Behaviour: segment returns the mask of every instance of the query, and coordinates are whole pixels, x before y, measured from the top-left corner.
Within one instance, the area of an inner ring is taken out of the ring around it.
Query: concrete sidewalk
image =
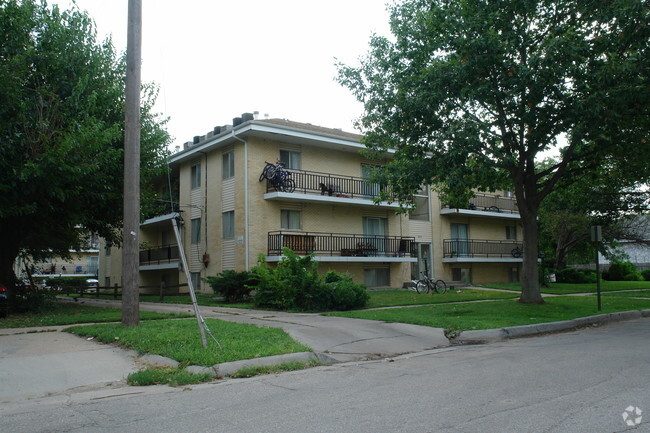
[[[214,318],[232,322],[253,324],[259,326],[281,328],[298,341],[311,347],[315,352],[327,354],[338,362],[377,358],[447,346],[450,344],[442,329],[414,325],[347,318],[308,313],[293,313],[218,307],[199,306],[203,318]],[[164,313],[182,313],[193,314],[192,305],[164,304],[140,302],[140,310]],[[94,299],[87,299],[79,301],[87,305],[121,307],[121,301]],[[218,340],[218,330],[212,329],[213,333]]]
[[[66,399],[76,392],[85,391],[106,392],[110,389],[125,387],[125,377],[151,362],[151,358],[138,356],[135,352],[104,344],[62,332],[66,325],[57,327],[0,329],[0,414],[2,403],[11,402],[15,403],[45,396],[61,396]],[[403,324],[307,314],[302,314],[201,306],[200,311],[204,317],[268,327],[276,327],[284,330],[295,339],[311,347],[319,358],[335,362],[356,361],[388,357],[440,347],[445,347],[450,344],[442,329]],[[141,310],[168,313],[194,313],[190,305],[143,303],[139,304]],[[85,299],[79,302],[88,305],[121,307],[120,301]],[[227,366],[229,372],[244,366],[245,361],[238,361]],[[210,329],[218,340],[219,329]]]

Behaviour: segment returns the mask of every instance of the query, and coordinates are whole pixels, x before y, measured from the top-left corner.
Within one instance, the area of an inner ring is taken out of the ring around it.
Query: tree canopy
[[[474,190],[514,189],[524,231],[524,248],[521,302],[543,303],[539,291],[537,261],[537,216],[540,204],[552,191],[569,186],[578,174],[607,165],[614,173],[619,167],[646,179],[649,171],[650,145],[647,140],[649,90],[649,7],[643,0],[519,0],[504,2],[481,0],[407,0],[393,4],[390,11],[391,38],[373,35],[368,53],[357,66],[339,65],[338,80],[364,104],[365,111],[359,122],[368,148],[378,154],[394,148],[394,156],[379,173],[391,186],[382,198],[410,202],[413,193],[425,183],[439,188],[445,201],[464,203]],[[540,171],[535,161],[548,150],[560,151],[559,160]]]
[[[0,174],[0,239],[4,240],[0,253],[0,283],[9,284],[14,279],[12,264],[19,253],[24,253],[37,259],[55,255],[67,255],[69,251],[83,245],[85,233],[96,233],[110,241],[118,241],[122,215],[125,63],[124,56],[118,56],[110,40],[97,42],[93,21],[86,13],[75,9],[64,11],[35,0],[0,0]],[[152,112],[157,90],[153,85],[143,87],[142,122],[142,172],[143,194],[147,195],[148,180],[163,166],[170,137],[165,129],[165,120]]]

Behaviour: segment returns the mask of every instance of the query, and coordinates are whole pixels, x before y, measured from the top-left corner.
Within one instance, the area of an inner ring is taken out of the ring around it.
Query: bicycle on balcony
[[[295,182],[291,177],[291,173],[285,169],[283,162],[279,161],[275,164],[267,162],[259,178],[260,183],[266,178],[271,185],[278,191],[291,193],[295,191]]]

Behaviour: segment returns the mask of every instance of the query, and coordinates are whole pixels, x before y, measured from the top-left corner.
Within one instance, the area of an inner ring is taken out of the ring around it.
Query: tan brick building
[[[301,255],[314,253],[323,272],[331,269],[352,274],[355,280],[371,287],[401,287],[427,270],[437,278],[474,283],[517,280],[521,263],[516,248],[521,248],[519,218],[513,199],[506,193],[499,195],[478,195],[467,209],[447,209],[428,188],[417,195],[418,210],[411,215],[397,214],[398,204],[373,202],[381,187],[363,178],[370,167],[381,163],[363,158],[359,135],[280,119],[256,120],[251,113],[233,120],[233,126],[217,127],[205,136],[198,137],[170,158],[170,173],[179,185],[174,207],[183,221],[183,241],[192,278],[201,291],[209,290],[201,279],[229,269],[242,270],[254,267],[261,253],[270,264],[281,259],[282,247],[289,247]],[[143,222],[141,227],[140,286],[153,291],[164,281],[168,287],[186,283],[171,225],[172,212]],[[120,253],[101,258],[100,282],[107,285],[120,282]],[[291,180],[282,186],[260,178],[267,162],[284,162]]]

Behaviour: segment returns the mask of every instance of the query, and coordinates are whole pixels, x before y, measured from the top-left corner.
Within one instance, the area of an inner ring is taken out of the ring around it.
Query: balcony
[[[508,262],[519,263],[523,261],[522,258],[523,244],[520,242],[509,240],[500,241],[496,240],[450,240],[448,239],[443,241],[443,263],[482,262]]]
[[[171,269],[175,269],[179,267],[180,263],[179,246],[174,244],[174,245],[157,246],[148,248],[139,251],[139,262],[141,271],[148,270]]]
[[[498,195],[482,194],[476,194],[469,202],[466,207],[460,208],[450,208],[449,205],[442,204],[440,213],[441,215],[458,214],[495,217],[495,218],[516,219],[520,218],[516,200],[512,197],[506,197]]]
[[[416,238],[410,237],[384,236],[329,233],[286,231],[268,232],[268,261],[280,261],[283,248],[289,248],[299,255],[315,254],[319,262],[416,262],[414,247]]]
[[[371,206],[378,206],[384,208],[398,208],[399,204],[383,202],[376,204],[372,201],[378,196],[383,187],[359,177],[336,175],[311,171],[287,169],[295,185],[295,189],[291,192],[284,192],[275,188],[272,182],[267,180],[265,199],[271,200],[275,199],[335,203],[350,205]]]

